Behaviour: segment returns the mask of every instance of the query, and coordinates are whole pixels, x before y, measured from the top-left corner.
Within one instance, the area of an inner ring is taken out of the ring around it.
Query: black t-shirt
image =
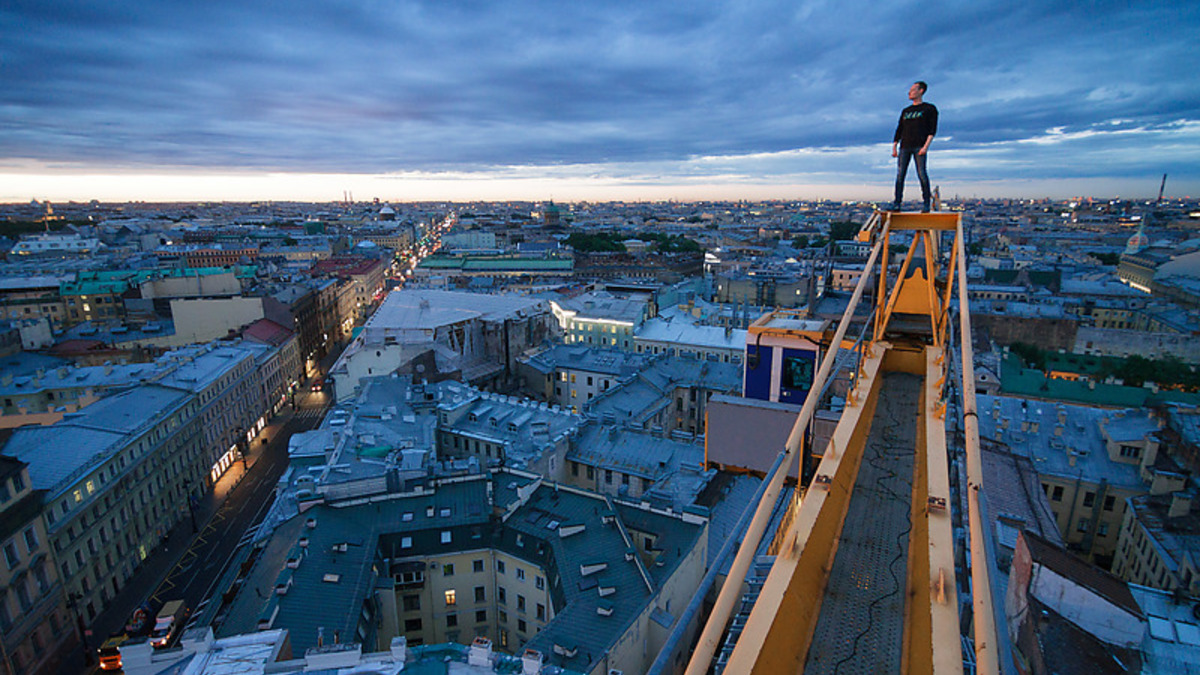
[[[901,148],[921,148],[928,137],[936,135],[938,118],[938,111],[932,104],[924,102],[920,104],[908,106],[902,111],[894,137],[894,142],[899,142]]]

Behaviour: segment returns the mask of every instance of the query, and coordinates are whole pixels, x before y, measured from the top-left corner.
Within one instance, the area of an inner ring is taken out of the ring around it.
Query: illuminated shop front
[[[214,484],[234,462],[242,458],[238,443],[244,443],[248,454],[250,446],[254,439],[265,427],[267,423],[265,414],[255,422],[250,430],[246,432],[244,438],[230,446],[226,452],[214,463],[210,470],[210,478]]]

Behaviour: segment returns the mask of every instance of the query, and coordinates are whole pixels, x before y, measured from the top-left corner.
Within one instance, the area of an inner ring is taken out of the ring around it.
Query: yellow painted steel
[[[930,347],[925,350],[926,370],[920,405],[920,419],[917,428],[917,448],[911,506],[912,528],[910,535],[907,619],[905,629],[905,651],[902,672],[912,674],[961,672],[962,662],[959,635],[954,556],[947,450],[944,421],[941,416],[941,385],[944,380],[945,359],[941,347]]]
[[[783,483],[791,465],[801,453],[804,436],[816,410],[817,398],[814,393],[820,391],[833,368],[838,350],[830,349],[826,353],[814,378],[810,392],[803,405],[783,450],[783,461],[767,479],[767,486],[753,516],[727,576],[731,581],[744,579],[769,520]],[[701,633],[685,672],[689,675],[702,675],[709,670],[710,664],[740,593],[741,583],[734,581],[723,586]],[[865,272],[860,278],[830,344],[840,344],[844,338],[858,303],[861,299],[870,275]],[[878,241],[873,248],[864,269],[870,271],[881,254],[882,243]],[[880,218],[877,212],[867,223],[872,228],[878,226]],[[887,229],[885,224],[881,229],[885,241]]]
[[[959,337],[961,359],[964,441],[967,469],[967,484],[968,520],[970,537],[973,622],[975,642],[976,672],[980,675],[997,675],[999,671],[998,636],[991,593],[990,566],[986,557],[984,537],[988,535],[988,525],[983,521],[978,493],[983,487],[982,469],[979,445],[978,418],[976,401],[969,305],[965,259],[965,243],[960,222],[954,245],[958,251],[959,309],[960,332]]]
[[[817,478],[804,496],[757,601],[725,669],[726,673],[801,673],[820,611],[823,592],[859,467],[877,400],[883,357],[887,347],[873,349],[864,362],[864,376],[859,380],[860,400],[854,405],[848,404],[816,471]]]
[[[942,386],[948,365],[941,347],[926,349],[927,367],[921,426],[924,430],[926,484],[923,520],[927,534],[928,584],[924,588],[927,592],[930,623],[928,643],[932,651],[932,668],[913,672],[956,673],[962,669],[962,661],[959,634],[959,619],[951,510],[952,506],[949,477],[949,464],[944,417],[945,403],[942,399]]]
[[[725,673],[798,673],[803,672],[873,415],[884,370],[923,374],[912,491],[910,544],[901,671],[905,673],[962,673],[950,491],[943,388],[950,369],[945,347],[949,326],[949,309],[954,283],[958,284],[962,384],[973,597],[972,608],[977,672],[984,675],[998,674],[997,634],[983,541],[987,529],[981,521],[979,491],[982,487],[962,224],[959,214],[876,213],[859,234],[860,241],[874,241],[873,253],[830,345],[842,345],[849,320],[881,250],[873,342],[866,348],[857,387],[847,396],[847,405],[807,491],[785,520],[788,528],[778,536],[778,555],[726,666]],[[780,482],[817,403],[807,399],[787,444],[788,463],[769,478],[769,485],[729,575],[730,580],[743,579]],[[723,589],[686,672],[706,672],[741,585],[735,581]],[[928,315],[933,336],[902,335],[894,345],[881,341],[893,313]],[[892,230],[913,230],[913,239],[895,282],[888,289],[886,247]],[[936,248],[942,230],[956,233],[947,268],[940,268]],[[919,241],[926,251],[925,262],[906,278]],[[815,380],[823,384],[836,349],[829,349]]]

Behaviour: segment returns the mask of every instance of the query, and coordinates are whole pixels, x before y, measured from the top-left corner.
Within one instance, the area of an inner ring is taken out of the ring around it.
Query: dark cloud
[[[1125,1],[1080,3],[785,1],[607,2],[603,3],[350,0],[179,3],[17,0],[0,11],[0,158],[146,169],[164,166],[318,172],[474,171],[514,165],[605,166],[616,176],[622,164],[652,166],[663,175],[693,175],[712,166],[695,158],[714,157],[770,181],[798,175],[876,175],[889,161],[874,146],[888,143],[909,82],[925,78],[944,118],[936,151],[947,155],[964,178],[1117,176],[1167,163],[1200,181],[1197,127],[1169,125],[1200,119],[1200,79],[1193,71],[1200,6],[1184,1],[1133,7]],[[805,147],[828,150],[817,154],[788,153]]]

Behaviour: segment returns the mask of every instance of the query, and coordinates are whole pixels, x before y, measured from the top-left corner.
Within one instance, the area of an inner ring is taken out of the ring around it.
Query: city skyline
[[[930,162],[931,179],[945,195],[988,197],[1155,196],[1166,172],[1168,197],[1200,194],[1200,80],[1191,69],[1200,8],[1180,1],[1147,8],[1097,2],[1087,12],[1067,6],[1008,7],[999,3],[933,8],[904,1],[886,4],[699,3],[681,7],[656,2],[584,7],[522,1],[501,6],[413,2],[394,5],[306,3],[249,7],[222,1],[195,8],[20,1],[0,14],[0,128],[0,200],[335,200],[350,192],[359,200],[677,200],[794,198],[885,199],[892,183],[891,135],[910,81],[924,79],[943,119]]]

